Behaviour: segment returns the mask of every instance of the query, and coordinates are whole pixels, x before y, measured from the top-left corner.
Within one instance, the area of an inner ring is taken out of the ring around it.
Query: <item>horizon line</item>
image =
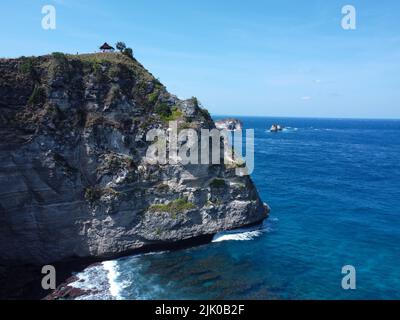
[[[400,117],[396,118],[397,117],[388,118],[390,117],[368,117],[348,116],[350,117],[342,116],[295,116],[273,115],[257,115],[231,114],[215,114],[210,112],[212,116],[223,117],[243,117],[266,118],[280,118],[303,119],[309,119],[342,120],[362,120],[393,121],[399,121]],[[20,59],[26,57],[37,58],[50,56],[57,52],[51,52],[47,53],[34,55],[6,57],[7,56],[0,57],[0,60],[15,60]],[[99,51],[92,51],[90,52],[75,52],[77,53],[62,52],[63,54],[71,56],[76,56],[89,55],[102,54],[105,52]],[[121,54],[116,49],[115,51],[105,53]],[[168,91],[168,84],[163,84],[167,89]],[[144,67],[148,72],[152,73],[151,71]],[[134,59],[140,63],[135,57]],[[210,109],[206,107],[207,110],[210,111]]]
[[[400,118],[386,118],[358,117],[341,117],[319,116],[283,116],[261,115],[241,115],[235,114],[237,115],[221,114],[215,114],[211,113],[212,118],[213,117],[224,117],[228,118],[243,117],[266,118],[280,118],[285,119],[283,118],[292,119],[315,119],[336,120],[373,120],[400,121]]]

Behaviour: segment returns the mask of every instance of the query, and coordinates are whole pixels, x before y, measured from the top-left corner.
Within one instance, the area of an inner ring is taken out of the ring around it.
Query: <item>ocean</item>
[[[255,129],[255,169],[252,176],[262,198],[272,209],[270,217],[261,226],[218,234],[212,243],[178,251],[161,252],[127,257],[91,267],[76,275],[83,280],[72,285],[84,288],[96,288],[98,292],[79,299],[400,299],[400,120],[364,120],[265,118],[239,117],[247,128]],[[342,289],[342,266],[353,265],[356,271],[356,290],[346,290]],[[279,123],[287,127],[282,133],[271,133],[267,131],[273,123]]]

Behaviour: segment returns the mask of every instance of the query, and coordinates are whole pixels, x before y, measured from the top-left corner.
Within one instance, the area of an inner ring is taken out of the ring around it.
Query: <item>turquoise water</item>
[[[216,242],[190,249],[124,258],[113,262],[106,268],[114,297],[125,299],[355,299],[400,299],[400,121],[248,118],[241,118],[247,128],[255,128],[255,170],[252,176],[262,198],[272,209],[271,217],[259,229],[245,230],[235,234],[221,235],[215,238]],[[357,272],[357,290],[346,291],[341,288],[342,268],[346,265],[353,265]],[[277,134],[270,133],[267,129],[276,122],[288,127],[284,132]]]

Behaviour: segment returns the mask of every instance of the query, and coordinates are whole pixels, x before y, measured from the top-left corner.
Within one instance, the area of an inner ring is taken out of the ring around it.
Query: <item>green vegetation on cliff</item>
[[[166,204],[154,204],[149,207],[148,211],[152,213],[167,213],[176,214],[185,212],[196,208],[195,205],[184,198],[180,198],[180,199],[175,200]]]
[[[226,181],[222,179],[214,179],[210,184],[211,187],[214,188],[221,188],[226,186]]]

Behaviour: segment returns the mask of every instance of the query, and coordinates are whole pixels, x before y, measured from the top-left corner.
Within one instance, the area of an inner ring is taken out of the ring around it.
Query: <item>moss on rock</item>
[[[149,207],[148,212],[155,213],[165,213],[176,214],[191,210],[196,208],[194,204],[190,202],[185,198],[180,198],[178,199],[173,201],[168,203],[169,204],[154,204]]]

